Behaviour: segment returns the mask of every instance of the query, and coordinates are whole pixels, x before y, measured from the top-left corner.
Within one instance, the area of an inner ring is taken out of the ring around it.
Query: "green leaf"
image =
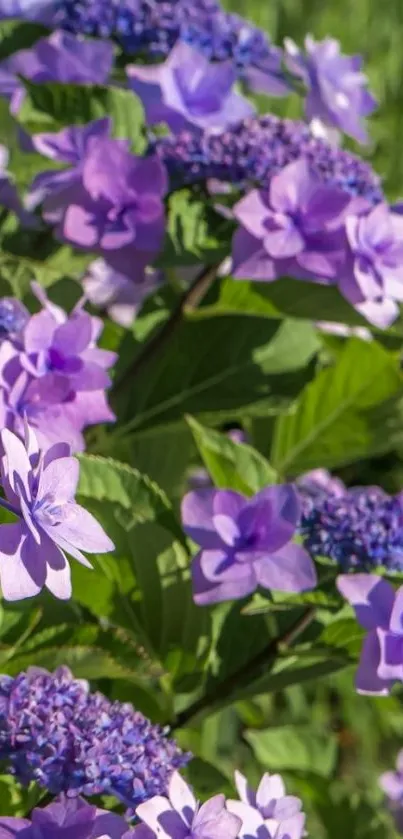
[[[39,39],[39,38],[48,34],[48,30],[46,27],[36,23],[26,22],[16,19],[6,19],[0,21],[0,61],[3,61],[14,53],[23,49],[30,49]]]
[[[304,370],[316,351],[317,341],[313,327],[297,330],[294,322],[280,322],[263,318],[235,316],[223,316],[209,318],[188,316],[172,335],[168,346],[137,373],[137,386],[123,395],[125,411],[129,421],[123,429],[132,431],[157,425],[181,421],[184,413],[196,415],[213,424],[235,416],[275,413],[290,402],[290,398],[308,378],[309,372]],[[292,345],[292,352],[283,356],[287,335]]]
[[[313,726],[300,727],[287,725],[276,728],[271,728],[261,731],[247,731],[244,736],[251,746],[257,758],[265,769],[277,771],[290,770],[314,773],[326,777],[331,775],[335,767],[337,756],[337,742],[335,736],[330,732],[324,733],[319,731]]]
[[[199,264],[211,264],[222,261],[229,253],[233,225],[216,212],[209,202],[208,198],[205,194],[195,195],[189,188],[172,193],[168,202],[168,223],[165,246],[158,263],[165,269],[171,266],[175,267]]]
[[[95,86],[88,85],[82,86],[52,83],[37,84],[24,79],[27,95],[18,114],[18,120],[28,132],[33,133],[40,131],[56,131],[65,126],[73,124],[85,124],[93,120],[105,117],[111,117],[113,136],[130,140],[132,152],[143,154],[147,144],[144,131],[144,112],[139,98],[131,91],[117,87]]]
[[[216,487],[236,490],[247,495],[251,495],[276,481],[276,474],[264,457],[249,445],[234,442],[226,435],[203,426],[191,417],[187,417],[187,421],[193,434],[198,449]]]
[[[183,540],[183,533],[178,523],[168,499],[164,492],[152,481],[146,476],[129,466],[110,459],[89,455],[80,455],[80,481],[78,491],[82,497],[117,505],[120,509],[119,517],[121,525],[128,529],[139,523],[154,521],[166,528],[177,537]]]
[[[322,370],[312,382],[306,386],[291,412],[280,417],[276,423],[270,461],[281,474],[295,475],[319,466],[329,468],[356,460],[370,455],[379,430],[371,422],[371,409],[387,400],[401,389],[402,379],[396,359],[375,342],[366,342],[353,338],[348,341],[334,366]]]
[[[321,643],[337,649],[341,649],[345,651],[352,657],[358,657],[361,650],[365,632],[357,623],[353,618],[341,618],[343,619],[333,621],[327,625],[318,640]]]

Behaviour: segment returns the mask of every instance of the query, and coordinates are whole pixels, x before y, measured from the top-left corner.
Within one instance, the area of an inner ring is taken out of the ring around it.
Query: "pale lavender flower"
[[[383,328],[388,326],[397,318],[399,310],[396,301],[403,301],[403,216],[392,211],[382,202],[372,209],[368,206],[367,213],[349,214],[345,222],[348,246],[346,264],[341,272],[338,284],[341,292],[358,311],[374,324]]]
[[[222,129],[254,114],[254,108],[248,101],[233,90],[237,75],[233,61],[212,63],[198,50],[182,42],[178,42],[164,63],[156,66],[146,66],[132,65],[127,68],[130,86],[142,100],[145,110],[147,122],[152,125],[161,122],[166,122],[172,131],[176,132],[194,126],[200,129]]]
[[[38,594],[44,586],[59,599],[68,599],[71,595],[70,568],[65,555],[65,551],[87,567],[92,568],[81,550],[91,553],[102,553],[112,551],[115,547],[94,517],[74,501],[79,477],[79,462],[69,454],[69,447],[65,444],[58,444],[45,453],[41,453],[33,430],[27,426],[25,444],[7,428],[1,432],[3,455],[1,464],[2,484],[7,501],[0,499],[0,503],[16,515],[19,519],[18,523],[0,525],[0,580],[3,597],[7,600],[18,600]]]
[[[88,300],[94,305],[106,311],[111,319],[123,327],[129,328],[132,324],[143,303],[164,281],[160,271],[142,266],[140,262],[135,262],[132,275],[128,276],[115,270],[104,259],[98,259],[90,264],[83,280],[83,286]]]
[[[302,78],[308,90],[305,106],[306,117],[310,121],[317,118],[327,125],[338,129],[365,144],[369,138],[361,119],[370,115],[376,107],[377,101],[367,89],[367,77],[362,71],[362,58],[358,56],[345,56],[340,51],[340,43],[331,37],[318,42],[308,35],[305,40],[305,52],[301,52],[291,39],[286,39],[287,64],[294,73]]]
[[[314,564],[305,549],[291,541],[295,533],[300,514],[299,502],[295,489],[290,485],[268,487],[249,499],[234,491],[208,489],[191,492],[184,497],[182,504],[182,520],[185,533],[202,548],[192,561],[193,590],[195,602],[200,605],[206,605],[226,600],[243,598],[259,587],[290,592],[299,592],[314,588],[317,580]]]
[[[23,77],[35,83],[45,83],[54,82],[68,84],[103,84],[107,82],[113,63],[113,46],[109,41],[84,40],[65,32],[55,31],[48,37],[42,38],[30,49],[18,51],[0,64],[0,94],[5,95],[10,101],[12,114],[17,114],[25,98],[24,87],[18,77]]]
[[[239,839],[301,839],[305,834],[304,826],[305,824],[305,814],[298,812],[292,816],[283,820],[279,823],[271,819],[265,820],[259,811],[254,807],[246,803],[235,801],[229,801],[227,805],[229,810],[241,820],[242,824],[238,834]]]
[[[384,696],[389,694],[394,683],[403,681],[403,585],[395,592],[391,584],[378,576],[367,574],[356,574],[354,575],[342,575],[337,578],[337,588],[354,608],[358,622],[367,632],[362,649],[360,663],[356,676],[356,686],[358,693]]]
[[[43,378],[42,387],[44,392],[56,383],[61,394],[65,389],[65,397],[83,391],[94,391],[106,389],[112,382],[106,370],[114,364],[117,358],[116,353],[98,348],[96,343],[103,326],[102,322],[82,309],[83,301],[68,315],[59,307],[51,303],[42,289],[33,283],[33,290],[39,294],[44,307],[39,313],[32,316],[26,324],[22,334],[22,349],[18,356],[21,367],[34,378]]]
[[[81,798],[70,799],[61,794],[60,798],[43,808],[35,808],[29,818],[0,817],[0,839],[31,839],[121,839],[125,834],[125,839],[131,836],[127,822],[119,815],[94,807]]]
[[[340,189],[322,184],[312,173],[306,160],[301,159],[290,164],[272,178],[267,192],[254,190],[235,205],[233,212],[241,226],[235,235],[233,245],[233,273],[235,277],[247,279],[270,280],[289,274],[299,277],[335,279],[345,258],[345,248],[343,238],[340,234],[344,215],[351,202],[350,197]]]
[[[67,667],[60,667],[53,674],[34,666],[14,677],[0,676],[0,759],[7,762],[9,771],[24,785],[34,781],[54,795],[65,791],[70,798],[80,795],[114,795],[130,809],[151,797],[165,794],[173,771],[189,763],[191,755],[181,751],[174,740],[169,739],[161,728],[153,724],[129,703],[113,702],[98,692],[91,693],[89,683],[82,679],[75,679]]]
[[[30,314],[24,305],[18,299],[11,297],[2,297],[0,300],[0,339],[7,336],[14,340],[20,334],[30,318]]]
[[[174,772],[169,783],[168,798],[161,796],[157,796],[138,806],[136,813],[143,823],[140,827],[136,829],[135,836],[139,839],[184,839],[236,839],[241,825],[241,819],[227,811],[224,795],[217,795],[207,801],[203,805],[199,806],[190,788],[178,773]]]
[[[48,195],[44,200],[43,213],[45,220],[56,226],[56,237],[80,248],[97,252],[118,270],[130,253],[131,262],[138,258],[151,261],[161,246],[165,231],[163,196],[167,188],[165,169],[157,157],[140,158],[131,154],[119,141],[97,136],[88,145],[82,167],[80,178],[71,183],[68,189]]]
[[[265,773],[261,779],[256,791],[251,788],[245,776],[240,771],[235,771],[235,782],[239,797],[241,802],[252,807],[257,810],[272,834],[275,835],[281,824],[301,813],[302,807],[302,801],[296,796],[287,795],[284,782],[280,775]],[[238,802],[230,802],[231,812],[237,812]],[[298,820],[301,821],[301,815]]]
[[[342,480],[332,475],[327,469],[318,468],[303,474],[296,481],[296,486],[302,495],[314,499],[330,495],[338,498],[344,496],[348,490]]]

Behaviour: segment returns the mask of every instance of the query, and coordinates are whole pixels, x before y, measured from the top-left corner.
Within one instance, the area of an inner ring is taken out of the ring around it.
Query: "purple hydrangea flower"
[[[315,499],[331,496],[336,497],[341,497],[345,495],[347,491],[346,487],[342,480],[334,476],[327,469],[318,468],[303,474],[296,481],[296,486],[304,498]]]
[[[287,62],[291,70],[305,82],[308,92],[305,104],[306,117],[310,121],[318,118],[324,123],[340,130],[362,143],[368,142],[368,136],[361,119],[369,116],[377,106],[377,101],[367,89],[367,78],[362,71],[362,58],[358,56],[346,56],[341,54],[339,41],[331,38],[316,42],[310,35],[305,38],[305,53],[302,53],[291,39],[286,39]]]
[[[173,132],[177,132],[192,126],[202,129],[221,129],[253,114],[255,109],[246,99],[232,90],[236,79],[236,69],[231,61],[212,63],[196,49],[182,42],[178,42],[164,63],[156,66],[143,66],[133,65],[127,68],[130,86],[143,102],[148,124],[166,122]]]
[[[344,569],[368,570],[382,566],[390,570],[401,570],[403,566],[403,506],[401,494],[390,496],[378,487],[356,487],[335,492],[328,485],[328,491],[314,494],[301,481],[298,486],[302,510],[299,526],[299,531],[306,549],[314,556],[324,556],[336,562]]]
[[[107,257],[109,263],[119,271],[121,266],[138,258],[151,262],[161,246],[165,231],[163,196],[167,188],[165,169],[157,157],[140,158],[131,154],[120,141],[101,137],[93,137],[89,143],[82,166],[80,179],[74,181],[69,188],[46,197],[43,206],[43,214],[46,221],[56,225],[56,234],[58,238],[77,247],[95,251]]]
[[[302,801],[296,796],[287,795],[284,782],[280,775],[271,775],[264,773],[256,792],[250,787],[246,778],[239,771],[235,771],[235,781],[240,801],[244,804],[249,805],[258,811],[271,833],[275,835],[281,824],[299,815],[298,822],[303,824],[300,814],[302,809]],[[238,802],[231,802],[231,812],[237,812]]]
[[[21,833],[20,839],[122,839],[123,835],[127,839],[133,835],[129,830],[128,824],[121,816],[102,810],[90,805],[82,798],[68,799],[62,794],[59,799],[44,808],[34,808],[29,819],[25,818],[0,817],[0,833],[1,839],[17,839]]]
[[[43,378],[42,385],[44,389],[56,385],[61,394],[64,390],[66,399],[72,392],[104,390],[112,383],[106,370],[113,365],[117,358],[116,353],[101,349],[96,346],[96,340],[102,330],[102,322],[83,310],[81,301],[68,317],[61,308],[50,303],[41,289],[41,298],[45,304],[43,310],[32,316],[26,324],[22,336],[22,350],[19,354],[19,360],[22,368],[35,378]]]
[[[316,584],[316,574],[314,565],[307,552],[299,545],[291,541],[295,533],[300,513],[297,495],[292,485],[268,487],[250,498],[229,490],[207,489],[188,493],[182,501],[182,520],[185,533],[202,548],[193,560],[192,571],[194,597],[196,604],[205,605],[231,599],[239,599],[255,591],[258,586],[290,592],[299,592],[314,588]]]
[[[345,255],[344,241],[340,233],[344,215],[351,202],[351,197],[340,189],[322,184],[318,178],[312,175],[307,160],[302,159],[290,164],[272,178],[267,192],[254,190],[234,206],[234,215],[241,225],[235,235],[233,245],[233,273],[235,277],[247,279],[270,280],[289,274],[304,277],[335,279],[344,261]]]
[[[163,281],[162,273],[153,269],[143,268],[136,263],[133,267],[137,270],[137,276],[128,276],[115,270],[102,259],[98,259],[91,263],[83,280],[83,285],[87,298],[93,305],[106,310],[110,318],[121,326],[129,328],[133,322],[144,301],[160,286]]]
[[[338,589],[354,608],[358,622],[367,632],[363,645],[359,667],[356,676],[356,688],[359,693],[384,696],[389,694],[392,686],[397,681],[403,681],[403,585],[395,592],[391,584],[378,576],[366,574],[340,575],[336,580]]]
[[[396,828],[399,833],[403,833],[403,750],[398,753],[396,764],[396,771],[388,771],[382,774],[379,779],[379,784],[386,796],[388,808],[393,816],[395,822]]]
[[[64,168],[60,171],[50,170],[41,173],[34,178],[29,191],[29,200],[32,207],[42,202],[47,195],[53,196],[66,191],[67,197],[69,188],[80,180],[87,152],[96,138],[110,138],[111,126],[110,118],[103,118],[84,125],[71,126],[54,133],[38,133],[32,137],[32,144],[33,150],[61,164],[67,164],[68,168]],[[127,148],[127,142],[120,141],[123,148]]]
[[[301,839],[305,834],[304,826],[305,824],[305,815],[299,812],[290,817],[283,820],[279,823],[271,819],[265,820],[259,811],[255,808],[246,803],[235,801],[229,801],[227,806],[230,812],[238,816],[242,823],[242,825],[238,834],[239,839]]]
[[[158,726],[154,725],[128,703],[112,702],[99,693],[91,693],[87,681],[75,679],[67,668],[61,667],[52,674],[34,667],[14,678],[3,676],[0,680],[0,758],[6,761],[10,770],[21,783],[27,784],[34,780],[54,795],[64,791],[70,796],[107,794],[115,796],[130,808],[153,796],[165,794],[173,771],[187,765],[191,755],[181,752],[174,740],[169,740]]]
[[[81,550],[91,553],[105,553],[114,549],[114,545],[93,516],[74,501],[79,477],[79,462],[71,456],[69,448],[66,444],[57,444],[45,453],[41,453],[33,430],[27,426],[25,444],[7,428],[0,432],[3,455],[1,463],[2,486],[7,500],[0,499],[0,504],[18,517],[19,522],[0,525],[0,580],[3,597],[7,600],[19,600],[36,595],[45,587],[61,600],[71,598],[70,568],[65,555],[65,551],[87,567],[92,568]]]
[[[0,424],[24,438],[24,418],[35,428],[41,447],[45,448],[59,441],[67,442],[75,452],[85,448],[82,432],[88,425],[113,421],[115,417],[107,403],[104,390],[110,380],[106,371],[116,359],[116,354],[97,348],[96,343],[102,328],[102,321],[83,312],[81,301],[69,317],[60,307],[50,303],[40,286],[32,283],[32,288],[44,306],[43,311],[29,319],[15,340],[4,339],[0,345]]]
[[[157,796],[138,806],[136,812],[143,823],[135,832],[136,839],[236,839],[241,825],[241,820],[226,809],[226,803],[223,795],[216,795],[199,807],[195,798],[190,788],[176,771],[172,776],[169,784],[168,793],[169,798]]]
[[[24,85],[19,81],[20,76],[36,83],[46,83],[50,82],[78,84],[102,84],[107,82],[113,65],[113,46],[109,41],[83,40],[63,31],[56,31],[48,37],[42,38],[30,49],[18,51],[0,64],[0,94],[9,99],[12,113],[17,114],[25,98]]]
[[[350,195],[363,197],[373,204],[383,200],[379,177],[368,164],[346,150],[332,146],[313,135],[305,123],[268,115],[244,121],[217,135],[185,131],[174,137],[160,138],[154,142],[153,146],[166,166],[173,185],[178,186],[211,178],[246,188],[249,184],[257,185],[263,190],[268,188],[271,177],[295,160],[302,157],[308,160],[312,174],[317,176],[323,183],[341,188]]]
[[[403,301],[403,218],[400,214],[392,212],[383,202],[365,214],[349,214],[345,222],[348,244],[348,261],[340,276],[339,287],[344,296],[369,320],[382,328],[389,326],[398,315],[399,311],[396,301]]]

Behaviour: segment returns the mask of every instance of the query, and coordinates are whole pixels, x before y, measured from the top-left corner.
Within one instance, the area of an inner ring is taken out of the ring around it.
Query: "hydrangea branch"
[[[255,681],[260,674],[263,667],[273,662],[281,649],[291,646],[294,642],[305,630],[314,619],[316,612],[315,607],[309,607],[303,613],[287,630],[274,638],[260,651],[245,663],[236,671],[223,680],[213,691],[207,692],[194,703],[178,715],[172,727],[173,730],[184,727],[195,717],[209,710],[214,710],[215,706],[225,700],[236,697],[236,693],[245,685]]]
[[[115,383],[113,390],[114,395],[122,392],[127,386],[132,385],[133,377],[155,356],[171,337],[183,320],[186,313],[196,308],[203,298],[216,277],[220,263],[205,267],[203,267],[189,288],[183,295],[167,320],[160,329],[149,340],[135,358],[132,363]]]

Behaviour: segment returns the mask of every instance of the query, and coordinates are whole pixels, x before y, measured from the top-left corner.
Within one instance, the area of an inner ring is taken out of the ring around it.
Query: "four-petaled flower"
[[[394,682],[403,680],[403,585],[396,592],[386,580],[374,575],[357,574],[355,575],[342,575],[337,578],[337,586],[340,592],[353,606],[358,622],[368,633],[364,640],[359,667],[356,676],[356,686],[358,693],[388,696]]]
[[[44,808],[35,808],[29,818],[0,817],[0,836],[4,839],[17,839],[21,834],[21,839],[120,839],[124,836],[128,839],[134,834],[129,831],[127,822],[119,815],[94,807],[81,798],[70,798],[63,795]]]
[[[40,452],[34,432],[27,426],[25,444],[8,429],[3,429],[0,436],[3,453],[1,464],[2,483],[6,499],[0,499],[0,504],[18,517],[19,522],[0,525],[0,579],[3,596],[8,600],[18,600],[38,594],[44,586],[60,599],[68,599],[71,595],[70,567],[65,555],[66,552],[91,569],[91,565],[82,552],[101,553],[112,551],[115,546],[92,515],[74,501],[79,477],[79,463],[70,453],[67,444],[56,444],[45,453]]]
[[[207,489],[188,493],[182,501],[182,519],[185,533],[202,548],[193,560],[192,571],[194,599],[197,604],[202,605],[233,599],[242,598],[256,590],[257,586],[288,592],[300,592],[314,588],[316,584],[316,574],[314,564],[305,549],[292,541],[301,514],[296,490],[290,485],[268,487],[249,499],[231,490]]]
[[[225,796],[220,794],[215,796],[199,806],[190,788],[178,773],[174,772],[171,777],[168,792],[169,798],[162,796],[156,796],[137,807],[136,813],[143,823],[135,831],[136,839],[188,839],[236,839],[241,825],[241,820],[226,809]]]
[[[298,797],[286,794],[285,783],[280,775],[265,773],[261,779],[256,791],[251,788],[245,776],[236,769],[235,774],[235,782],[239,797],[241,802],[257,810],[274,836],[282,823],[294,818],[298,815],[298,823],[303,825],[302,816],[302,802]],[[238,802],[232,800],[229,804],[231,811],[237,813]],[[242,817],[242,806],[239,815]]]
[[[211,62],[198,50],[179,40],[163,64],[155,66],[145,66],[131,65],[127,70],[130,86],[142,100],[145,110],[148,123],[166,122],[173,131],[177,132],[190,127],[202,129],[222,129],[252,115],[255,110],[251,103],[232,90],[238,75],[234,63],[230,60],[223,62]]]

